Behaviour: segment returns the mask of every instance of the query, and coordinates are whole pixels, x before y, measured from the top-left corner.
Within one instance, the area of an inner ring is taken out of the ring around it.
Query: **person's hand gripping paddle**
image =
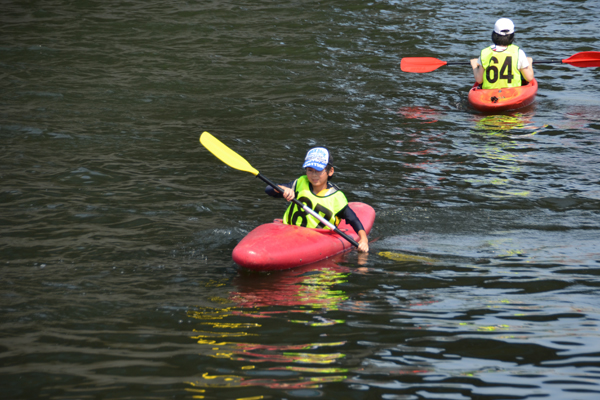
[[[260,179],[281,193],[280,187],[261,174],[255,168],[250,165],[248,161],[225,145],[211,134],[205,131],[200,136],[200,143],[209,151],[224,163],[233,168],[241,171],[248,172]],[[322,223],[351,243],[353,246],[358,247],[358,243],[354,239],[326,220],[320,215],[295,198],[292,201],[306,212],[310,214]]]

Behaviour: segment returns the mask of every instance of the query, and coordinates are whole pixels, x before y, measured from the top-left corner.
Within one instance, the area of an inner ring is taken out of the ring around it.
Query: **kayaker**
[[[282,193],[268,185],[265,191],[268,195],[275,197],[283,197],[289,202],[295,198],[308,206],[335,225],[343,218],[359,235],[358,250],[362,252],[368,252],[369,248],[367,235],[361,222],[352,209],[348,206],[348,202],[344,194],[336,185],[329,182],[329,178],[334,174],[333,160],[329,150],[321,146],[308,150],[303,166],[307,173],[292,182],[278,185],[284,191]],[[319,221],[292,202],[288,207],[283,218],[284,224],[302,226],[310,228],[325,228]]]
[[[494,44],[482,50],[479,58],[470,60],[473,70],[474,76],[478,84],[484,89],[495,89],[520,86],[530,81],[534,78],[534,74],[532,64],[532,58],[526,56],[523,50],[513,44],[514,38],[514,24],[509,18],[501,18],[496,21],[492,35],[492,40]],[[522,78],[527,81],[523,83]]]

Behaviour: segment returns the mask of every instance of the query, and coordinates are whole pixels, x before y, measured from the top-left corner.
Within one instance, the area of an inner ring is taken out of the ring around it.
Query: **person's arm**
[[[534,79],[533,62],[531,57],[527,57],[528,65],[526,68],[523,68],[519,70],[523,76],[524,79],[529,82],[533,80]]]
[[[283,193],[275,189],[269,185],[265,188],[265,193],[270,196],[279,198],[284,197],[287,201],[291,201],[295,198],[295,193],[293,189],[292,189],[294,185],[294,181],[284,184],[277,184],[282,189]]]
[[[483,78],[484,68],[479,64],[479,60],[480,59],[476,58],[470,60],[471,65],[473,70],[474,77],[475,79],[478,84],[482,84],[483,82]]]
[[[366,233],[363,229],[358,232],[359,238],[360,238],[358,243],[359,245],[358,250],[361,252],[368,252],[369,250],[368,238]]]
[[[347,205],[336,215],[340,218],[346,220],[347,223],[352,226],[352,227],[359,236],[358,246],[358,250],[362,252],[369,252],[368,238],[363,226],[361,222],[353,210]]]

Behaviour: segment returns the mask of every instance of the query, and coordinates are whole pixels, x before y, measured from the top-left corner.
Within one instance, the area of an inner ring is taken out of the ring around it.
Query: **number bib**
[[[342,191],[336,190],[325,196],[316,196],[310,189],[310,184],[306,176],[302,176],[295,181],[294,189],[296,198],[314,211],[333,224],[337,225],[337,221],[336,214],[344,208],[348,203],[346,198]],[[325,226],[317,219],[304,211],[304,209],[291,202],[284,216],[283,223],[290,225],[296,225],[311,228],[325,228]]]
[[[518,68],[519,47],[515,45],[509,45],[505,50],[500,52],[494,51],[489,47],[481,51],[481,61],[485,71],[482,86],[483,89],[495,89],[521,86],[521,74]]]

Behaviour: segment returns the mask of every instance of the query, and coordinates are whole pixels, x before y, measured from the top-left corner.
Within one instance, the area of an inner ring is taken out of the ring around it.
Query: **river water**
[[[494,20],[505,15],[515,20],[517,42],[533,60],[563,59],[581,51],[600,50],[598,35],[599,2],[592,0],[563,0],[516,2],[437,0],[311,0],[67,1],[0,1],[0,390],[6,399],[296,399],[598,399],[600,390],[600,69],[541,63],[534,68],[540,87],[535,105],[524,110],[492,116],[477,114],[465,101],[473,77],[468,66],[446,66],[427,74],[405,74],[398,69],[401,57],[429,56],[448,61],[467,61],[488,45]],[[368,202],[377,212],[370,253],[362,258],[355,252],[311,266],[267,274],[242,271],[231,260],[232,249],[252,228],[282,216],[286,202],[264,196],[264,185],[249,174],[226,167],[199,144],[198,137],[207,129],[272,180],[288,181],[300,175],[303,156],[310,146],[327,145],[335,155],[336,180],[351,201]]]

